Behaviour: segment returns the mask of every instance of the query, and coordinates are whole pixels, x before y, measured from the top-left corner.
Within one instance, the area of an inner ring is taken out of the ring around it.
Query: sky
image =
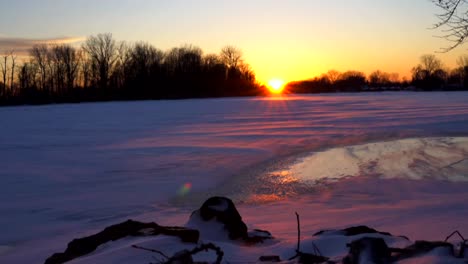
[[[430,29],[437,20],[435,16],[439,11],[430,0],[269,0],[106,0],[0,0],[0,51],[13,48],[21,50],[39,41],[62,42],[78,44],[91,35],[111,32],[116,40],[148,42],[164,51],[184,44],[193,44],[203,49],[205,53],[218,53],[223,46],[232,45],[242,49],[245,60],[255,72],[258,80],[265,83],[274,77],[288,81],[306,79],[317,76],[332,69],[340,71],[358,70],[368,74],[377,69],[398,74],[402,77],[410,77],[411,68],[417,65],[421,55],[433,53],[450,44],[435,36],[442,35],[440,31]],[[443,54],[436,54],[447,67],[455,67],[457,58],[466,53],[468,46]]]

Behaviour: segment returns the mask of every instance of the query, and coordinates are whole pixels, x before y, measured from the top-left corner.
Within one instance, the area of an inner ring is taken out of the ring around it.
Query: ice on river
[[[207,195],[218,194],[233,197],[247,223],[270,230],[274,235],[294,244],[294,210],[303,212],[304,234],[321,229],[363,224],[425,239],[438,239],[455,229],[468,232],[463,222],[468,216],[466,201],[468,197],[467,173],[468,93],[462,92],[406,93],[382,93],[335,94],[311,96],[292,96],[281,98],[246,98],[97,103],[10,107],[0,108],[1,127],[0,132],[0,263],[36,262],[63,248],[73,238],[89,234],[106,226],[128,218],[155,221],[162,224],[181,225],[188,219],[188,215]]]

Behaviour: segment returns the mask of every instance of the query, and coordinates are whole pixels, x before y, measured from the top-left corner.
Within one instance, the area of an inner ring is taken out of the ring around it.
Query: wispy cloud
[[[0,35],[0,54],[3,54],[12,51],[16,54],[20,56],[24,56],[28,55],[30,49],[33,45],[40,44],[78,44],[84,41],[86,37],[67,37],[49,38],[41,39],[19,38],[13,38],[2,35]]]

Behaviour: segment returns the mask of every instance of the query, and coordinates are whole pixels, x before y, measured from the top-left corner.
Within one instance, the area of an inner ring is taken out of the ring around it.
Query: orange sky
[[[436,38],[442,32],[428,29],[437,21],[435,14],[440,11],[428,0],[339,0],[327,1],[293,0],[286,1],[280,0],[174,0],[170,1],[122,0],[39,1],[31,0],[12,1],[0,9],[0,52],[9,40],[26,39],[80,39],[94,34],[111,32],[117,40],[148,42],[160,49],[165,50],[188,43],[201,47],[207,53],[218,53],[224,45],[233,45],[243,50],[245,61],[251,65],[261,83],[266,83],[274,77],[288,81],[312,78],[333,69],[338,71],[357,70],[368,74],[377,69],[392,73],[399,73],[401,77],[410,77],[411,68],[417,65],[421,55],[430,54],[449,44],[442,39]],[[465,46],[446,54],[436,54],[449,67],[456,66],[456,58],[467,52]]]

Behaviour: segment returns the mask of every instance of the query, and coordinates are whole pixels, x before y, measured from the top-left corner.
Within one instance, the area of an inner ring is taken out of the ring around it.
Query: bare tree
[[[82,49],[78,51],[78,58],[80,62],[81,66],[79,71],[80,73],[79,82],[83,88],[87,88],[90,86],[91,78],[91,62],[87,55],[86,51],[83,50],[85,49]]]
[[[427,55],[423,55],[420,59],[421,63],[420,65],[423,70],[427,71],[428,74],[431,75],[435,73],[438,70],[442,69],[443,66],[441,60],[436,57],[435,55],[431,54]]]
[[[117,59],[117,52],[116,43],[111,34],[107,33],[108,34],[99,34],[96,36],[92,36],[88,38],[84,44],[83,48],[87,53],[91,60],[92,65],[92,69],[94,76],[95,80],[100,88],[105,89],[107,88],[110,75],[113,69],[113,67]]]
[[[463,55],[465,56],[461,56],[457,59],[457,63],[458,67],[451,72],[451,77],[458,80],[458,83],[462,86],[468,86],[468,55]]]
[[[65,87],[68,91],[74,87],[79,67],[79,60],[77,52],[75,48],[71,46],[66,44],[57,45],[52,48],[51,52],[53,60],[53,68],[55,83],[60,91],[64,93]]]
[[[247,81],[255,82],[255,74],[253,70],[250,65],[245,63],[241,63],[239,66],[239,69],[241,73],[244,80],[249,80]]]
[[[165,55],[164,62],[166,66],[171,74],[188,73],[195,73],[201,69],[202,61],[202,51],[200,48],[190,45],[184,45],[184,46],[172,49]]]
[[[0,90],[0,95],[3,95],[6,91],[7,84],[8,68],[8,59],[9,55],[8,54],[4,54],[3,56],[2,54],[0,65],[0,73],[2,74],[3,84],[2,90]]]
[[[335,70],[330,70],[325,74],[322,76],[325,78],[332,84],[336,83],[339,79],[341,75],[341,73]]]
[[[50,64],[51,76],[52,82],[51,80],[51,85],[54,85],[57,93],[62,94],[64,93],[65,83],[65,67],[63,59],[63,51],[61,47],[61,46],[56,45],[52,47],[49,54],[51,63]]]
[[[242,51],[237,48],[233,46],[225,46],[225,47],[221,49],[221,53],[220,56],[222,61],[230,68],[235,68],[241,63],[242,59]]]
[[[227,66],[226,71],[226,79],[229,79],[231,74],[236,73],[237,68],[242,62],[242,51],[233,46],[225,46],[225,47],[221,49],[221,52],[220,57],[224,64]]]
[[[442,30],[443,34],[441,37],[447,39],[451,44],[447,47],[442,49],[443,52],[447,52],[465,43],[466,39],[468,36],[468,0],[432,0],[433,3],[442,10],[440,14],[437,15],[439,22],[434,25],[434,28]]]
[[[119,88],[123,87],[127,73],[128,73],[129,69],[128,65],[130,60],[130,54],[131,46],[124,41],[122,41],[117,44],[116,53],[117,51],[117,57],[115,65],[115,69],[112,76],[112,79],[113,85],[117,87],[115,88]]]
[[[378,70],[373,72],[369,75],[369,79],[370,85],[379,87],[382,86],[388,85],[390,82],[390,74]]]
[[[413,77],[413,82],[416,86],[426,90],[441,89],[446,82],[448,75],[447,71],[443,69],[443,64],[436,56],[432,55],[425,55],[421,56],[419,65],[412,69]]]
[[[40,86],[42,90],[47,90],[47,86],[48,60],[48,56],[49,50],[47,45],[43,44],[39,45],[34,45],[30,51],[30,54],[32,58],[33,62],[37,64],[40,76]]]
[[[14,79],[15,73],[16,61],[17,57],[13,49],[10,53],[11,63],[11,68],[10,89],[12,93],[14,90]]]
[[[217,65],[222,63],[221,60],[218,55],[214,54],[208,54],[204,56],[203,61],[205,67],[210,68],[215,67]]]
[[[151,45],[146,43],[138,42],[140,43],[136,43],[129,53],[129,59],[125,62],[130,64],[134,70],[138,70],[141,74],[145,75],[149,75],[151,70],[155,66],[162,64],[164,56],[164,53]]]
[[[36,76],[38,69],[37,64],[33,63],[30,63],[26,62],[19,66],[18,77],[18,79],[19,89],[24,90],[22,89],[32,88],[36,88]]]

